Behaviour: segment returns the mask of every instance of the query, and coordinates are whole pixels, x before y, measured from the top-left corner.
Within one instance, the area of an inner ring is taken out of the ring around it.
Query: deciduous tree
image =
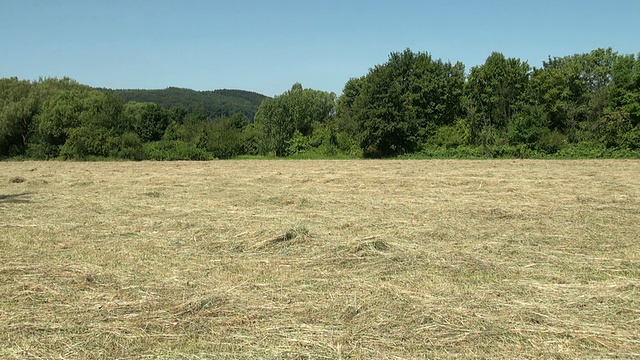
[[[317,90],[303,88],[301,84],[295,83],[289,91],[273,98],[263,100],[256,114],[255,122],[261,126],[263,130],[260,149],[264,153],[273,153],[277,156],[287,155],[287,143],[297,130],[303,136],[310,136],[316,123],[323,124],[334,116],[336,100],[335,94]]]

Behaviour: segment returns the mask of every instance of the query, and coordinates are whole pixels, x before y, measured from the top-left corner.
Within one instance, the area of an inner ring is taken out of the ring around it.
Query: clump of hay
[[[22,183],[27,181],[24,177],[16,176],[17,177],[12,177],[9,181],[10,183],[19,184],[17,183]]]
[[[143,195],[149,197],[154,198],[158,198],[162,196],[162,193],[158,191],[151,191],[143,193]]]
[[[309,230],[305,227],[297,227],[286,230],[284,233],[256,244],[255,249],[263,249],[283,246],[287,246],[296,243],[292,240],[305,240],[309,234]]]
[[[380,252],[386,252],[392,247],[387,241],[380,239],[372,239],[368,240],[362,241],[356,244],[353,249],[354,253],[359,253],[374,254]]]
[[[363,238],[356,239],[342,247],[340,253],[344,256],[354,256],[361,257],[378,256],[389,253],[392,249],[393,246],[385,239],[380,239],[377,235]]]
[[[229,302],[225,297],[219,296],[207,296],[200,298],[192,299],[180,305],[175,308],[175,316],[179,318],[191,316],[210,316],[220,311],[221,308]]]

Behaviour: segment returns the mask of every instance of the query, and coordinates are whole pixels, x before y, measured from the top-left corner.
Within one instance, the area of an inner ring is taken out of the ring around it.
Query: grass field
[[[640,357],[640,161],[522,161],[260,161],[78,163],[74,162],[0,162],[0,359],[245,359],[548,358],[571,359]]]

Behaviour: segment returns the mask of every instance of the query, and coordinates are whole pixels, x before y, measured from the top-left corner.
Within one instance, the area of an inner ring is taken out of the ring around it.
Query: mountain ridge
[[[234,89],[226,89],[206,90],[202,91],[185,88],[173,87],[168,87],[164,89],[119,89],[97,88],[98,90],[110,93],[119,97],[126,102],[152,102],[169,109],[182,106],[191,111],[202,111],[204,115],[210,118],[214,118],[229,117],[240,112],[252,121],[261,102],[268,97],[262,94],[246,90]]]

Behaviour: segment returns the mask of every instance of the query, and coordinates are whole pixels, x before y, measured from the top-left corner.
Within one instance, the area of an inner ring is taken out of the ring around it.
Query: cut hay
[[[639,358],[640,349],[640,161],[447,161],[251,161],[100,163],[52,162],[2,162],[0,185],[0,359],[91,359],[95,358],[204,359],[256,359],[541,358]]]

